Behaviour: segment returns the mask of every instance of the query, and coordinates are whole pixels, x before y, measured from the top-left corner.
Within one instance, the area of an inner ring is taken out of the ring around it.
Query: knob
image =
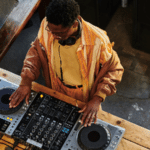
[[[54,136],[57,134],[53,133],[51,135],[52,137],[56,137]]]
[[[43,117],[41,117],[40,116],[39,121],[43,121]]]
[[[52,138],[51,136],[49,140],[52,141],[53,140],[53,136]]]
[[[46,133],[44,136],[44,138],[47,138],[48,137]]]
[[[41,128],[38,130],[42,132],[43,130],[43,128]]]
[[[52,127],[50,127],[49,126],[48,131],[51,131],[52,129]]]
[[[42,128],[45,128],[46,126],[47,125],[43,125]]]
[[[56,124],[53,122],[52,121],[51,126],[54,126]]]
[[[43,137],[42,139],[43,143],[45,140]]]
[[[49,134],[49,131],[46,131],[46,134]]]
[[[49,120],[45,120],[45,124],[48,124],[49,122]]]
[[[56,123],[56,121],[52,121],[54,122],[50,123],[54,126]]]
[[[37,122],[36,125],[40,125],[40,122]]]
[[[34,133],[30,133],[30,136],[34,135],[32,134]]]
[[[40,136],[36,135],[36,139],[40,138],[38,137]]]
[[[54,130],[54,133],[57,133],[58,131],[59,130]]]
[[[38,132],[38,135],[41,135],[41,132]]]
[[[37,126],[33,126],[34,129],[37,129]]]
[[[61,127],[62,126],[58,124],[56,127],[56,129],[60,129]]]

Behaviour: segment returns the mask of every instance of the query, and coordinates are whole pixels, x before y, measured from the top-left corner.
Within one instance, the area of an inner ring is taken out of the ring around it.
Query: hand
[[[94,124],[95,122],[96,124],[97,118],[97,112],[99,111],[99,107],[102,101],[102,98],[98,97],[99,96],[94,96],[93,99],[92,99],[78,112],[81,113],[83,112],[83,115],[81,119],[81,125],[82,125],[84,121],[84,125],[86,128],[87,124],[89,126],[91,126],[91,124],[94,118],[95,118]]]
[[[12,107],[14,108],[19,105],[22,100],[23,102],[24,97],[27,105],[29,104],[29,99],[31,91],[31,87],[30,86],[20,85],[16,91],[10,96],[9,101],[10,99],[9,108],[13,108]]]

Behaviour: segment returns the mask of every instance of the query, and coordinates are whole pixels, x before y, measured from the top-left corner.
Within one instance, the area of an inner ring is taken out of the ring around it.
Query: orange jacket
[[[114,94],[116,91],[116,85],[121,81],[123,72],[124,70],[121,64],[117,54],[112,48],[112,44],[111,44],[107,35],[105,31],[85,21],[80,17],[79,18],[82,23],[81,44],[77,50],[77,54],[80,65],[83,82],[83,92],[84,98],[89,100],[93,95],[97,95],[101,97],[105,100],[105,97]],[[55,77],[53,69],[53,43],[52,45],[54,39],[52,34],[45,29],[47,22],[45,17],[41,24],[38,35],[35,41],[33,42],[31,47],[28,52],[24,61],[24,65],[21,74],[22,80],[20,85],[31,85],[31,82],[37,79],[40,73],[40,68],[42,67],[44,77],[46,82],[46,86],[55,89],[55,83],[51,82]]]

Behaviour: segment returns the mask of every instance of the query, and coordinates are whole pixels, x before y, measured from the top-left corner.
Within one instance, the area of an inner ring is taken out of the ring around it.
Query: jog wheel
[[[78,143],[80,147],[84,150],[103,150],[107,148],[110,142],[110,132],[107,127],[104,126],[99,124],[92,124],[92,125],[88,127],[84,127],[79,131],[78,138]]]
[[[13,108],[9,108],[9,101],[10,103],[9,98],[11,95],[15,90],[10,88],[4,88],[0,90],[0,114],[5,114],[3,115],[7,114],[11,114],[14,113],[19,110],[22,106],[23,104],[23,100],[17,107]]]

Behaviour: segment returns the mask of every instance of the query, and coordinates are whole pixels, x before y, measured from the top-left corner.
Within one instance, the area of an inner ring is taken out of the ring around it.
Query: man
[[[95,117],[95,124],[97,120],[97,113],[100,107],[106,96],[110,96],[116,92],[116,88],[115,87],[121,80],[123,72],[123,68],[120,63],[120,61],[116,53],[112,48],[113,44],[110,43],[109,39],[106,34],[106,32],[84,20],[80,15],[79,5],[73,0],[53,0],[47,8],[46,12],[46,16],[43,20],[40,27],[37,38],[36,38],[28,52],[24,61],[24,65],[21,74],[22,79],[19,88],[11,95],[10,100],[10,108],[15,107],[25,98],[27,105],[31,90],[31,82],[37,79],[40,73],[40,68],[42,67],[44,77],[46,82],[46,86],[51,88],[57,91],[79,100],[85,102],[86,104],[79,112],[83,114],[81,121],[84,126],[90,126]]]

